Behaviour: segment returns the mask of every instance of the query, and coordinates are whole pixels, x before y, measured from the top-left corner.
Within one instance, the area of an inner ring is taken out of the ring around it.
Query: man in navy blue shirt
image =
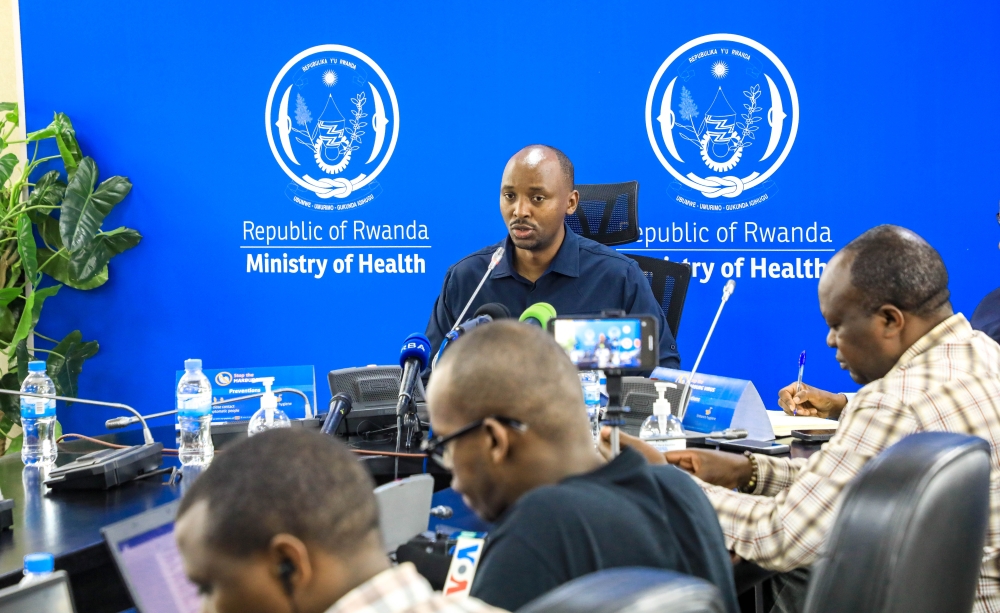
[[[603,245],[576,234],[565,225],[565,216],[575,213],[580,195],[574,188],[574,172],[572,162],[558,149],[541,145],[532,145],[521,150],[508,161],[503,174],[500,193],[500,210],[508,229],[507,239],[463,258],[448,270],[426,331],[435,353],[482,278],[497,247],[505,246],[504,257],[493,270],[467,312],[467,318],[485,303],[502,303],[516,317],[532,304],[543,302],[551,304],[559,315],[593,315],[609,309],[623,310],[627,313],[657,316],[660,329],[659,361],[661,366],[679,369],[680,359],[673,335],[644,275],[636,262]]]

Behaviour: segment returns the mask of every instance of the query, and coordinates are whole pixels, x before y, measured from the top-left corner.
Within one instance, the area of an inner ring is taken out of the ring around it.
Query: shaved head
[[[460,421],[469,422],[491,415],[503,415],[526,423],[540,436],[553,442],[567,439],[592,441],[577,370],[564,351],[549,334],[539,328],[513,321],[497,321],[474,329],[449,348],[435,368],[429,386],[429,392],[436,405],[455,415]]]
[[[537,167],[547,160],[553,160],[558,163],[567,188],[573,190],[575,183],[575,172],[573,164],[565,153],[554,147],[542,144],[534,144],[523,148],[514,155],[508,163],[520,162],[532,167]]]
[[[452,471],[452,487],[480,517],[492,522],[526,493],[537,487],[555,484],[568,477],[594,470],[604,462],[596,451],[576,368],[548,333],[526,324],[506,319],[477,327],[452,345],[434,369],[428,389],[428,411],[434,433],[441,438],[452,437],[443,450],[442,461]],[[521,423],[516,426],[508,422],[511,418]]]

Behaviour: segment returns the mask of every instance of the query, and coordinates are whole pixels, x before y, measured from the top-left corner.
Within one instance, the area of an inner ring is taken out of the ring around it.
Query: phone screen
[[[639,318],[593,319],[566,319],[558,318],[553,321],[553,335],[557,343],[565,349],[572,362],[582,369],[638,369],[646,367],[642,361],[643,321]]]
[[[832,437],[836,430],[822,429],[806,429],[804,430],[798,430],[794,431],[807,436],[827,436]]]

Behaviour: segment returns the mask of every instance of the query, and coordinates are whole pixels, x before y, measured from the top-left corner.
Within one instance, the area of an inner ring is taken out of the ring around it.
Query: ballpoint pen
[[[798,365],[798,374],[795,394],[797,395],[800,390],[801,390],[804,371],[804,367],[806,358],[806,352],[804,349],[799,356]],[[797,414],[797,409],[793,409],[793,415]]]

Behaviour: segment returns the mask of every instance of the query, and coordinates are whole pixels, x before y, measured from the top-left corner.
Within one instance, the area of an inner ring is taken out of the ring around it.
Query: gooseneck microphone
[[[480,281],[478,285],[465,305],[463,309],[457,318],[454,325],[451,330],[453,331],[459,327],[466,313],[477,296],[482,287],[492,271],[499,263],[503,257],[505,250],[502,245],[495,250],[486,271]]]
[[[324,422],[321,427],[321,433],[328,435],[334,436],[341,423],[351,411],[353,406],[352,400],[347,394],[340,392],[333,396],[330,402],[330,408]]]
[[[519,321],[531,325],[546,329],[549,321],[557,316],[556,310],[551,304],[543,302],[539,302],[528,307],[519,317]]]
[[[680,407],[678,413],[678,420],[683,422],[690,400],[690,387],[708,343],[713,333],[724,306],[733,292],[735,287],[735,280],[729,279],[724,286],[722,297],[719,307],[715,316],[692,369],[687,378],[681,397]]]
[[[396,411],[397,417],[397,436],[394,478],[398,480],[398,468],[399,456],[403,435],[404,417],[408,423],[407,448],[411,447],[413,430],[419,429],[419,419],[416,418],[415,409],[412,399],[412,394],[421,371],[426,367],[430,356],[430,343],[426,336],[420,333],[413,333],[406,338],[401,349],[400,360],[402,371]]]
[[[67,402],[77,402],[83,404],[102,406],[121,409],[132,413],[135,419],[142,423],[143,438],[145,444],[153,444],[154,440],[146,422],[144,417],[135,409],[125,404],[99,401],[53,395],[47,395],[4,389],[0,388],[0,393],[11,395],[32,397],[56,400],[61,400]]]

